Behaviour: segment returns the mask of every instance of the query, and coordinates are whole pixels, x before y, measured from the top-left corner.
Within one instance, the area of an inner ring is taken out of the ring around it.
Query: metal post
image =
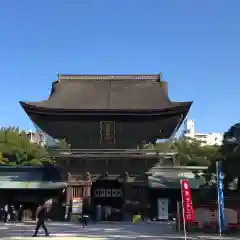
[[[221,225],[220,227],[221,221],[221,212],[220,205],[219,190],[217,186],[218,198],[218,214],[219,228],[219,237],[220,237],[219,239],[221,240],[222,238]],[[218,176],[218,169],[219,165],[218,167],[219,162],[216,162],[216,167],[217,181],[218,184],[218,178],[222,176]]]
[[[177,231],[181,231],[181,215],[180,204],[178,200],[177,203],[177,217],[176,221],[177,227]]]

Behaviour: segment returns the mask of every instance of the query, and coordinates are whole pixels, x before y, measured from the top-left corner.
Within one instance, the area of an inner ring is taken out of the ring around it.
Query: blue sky
[[[31,122],[18,103],[19,100],[42,100],[48,97],[52,81],[56,80],[56,73],[90,74],[157,73],[162,72],[164,79],[169,82],[169,90],[171,99],[175,101],[195,101],[188,117],[195,120],[197,131],[202,132],[223,132],[240,119],[240,13],[240,1],[204,0],[200,1],[186,0],[123,0],[119,1],[109,0],[43,0],[39,1],[25,0],[2,0],[0,7],[0,77],[1,84],[0,125],[17,125],[27,130],[33,128]]]

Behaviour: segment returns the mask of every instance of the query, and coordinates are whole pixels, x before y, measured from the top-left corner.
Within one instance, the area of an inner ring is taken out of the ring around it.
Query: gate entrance
[[[92,184],[91,192],[92,204],[95,210],[95,214],[97,219],[102,220],[111,220],[115,221],[118,220],[122,220],[123,216],[123,212],[122,209],[124,201],[124,197],[123,184],[117,180],[95,180],[97,181]]]

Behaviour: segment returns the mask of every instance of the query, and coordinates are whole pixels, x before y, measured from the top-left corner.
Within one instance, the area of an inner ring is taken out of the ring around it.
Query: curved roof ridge
[[[65,80],[118,80],[122,81],[125,80],[147,80],[160,81],[161,79],[161,74],[88,74],[59,74],[58,77],[58,81]]]

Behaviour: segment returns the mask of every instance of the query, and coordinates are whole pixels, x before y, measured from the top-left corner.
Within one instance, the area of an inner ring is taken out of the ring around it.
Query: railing
[[[172,157],[176,155],[176,153],[175,152],[171,153],[160,152],[154,149],[53,149],[49,151],[50,156],[63,157],[72,156],[70,157],[79,156],[114,156],[134,155],[141,156],[155,156]]]

